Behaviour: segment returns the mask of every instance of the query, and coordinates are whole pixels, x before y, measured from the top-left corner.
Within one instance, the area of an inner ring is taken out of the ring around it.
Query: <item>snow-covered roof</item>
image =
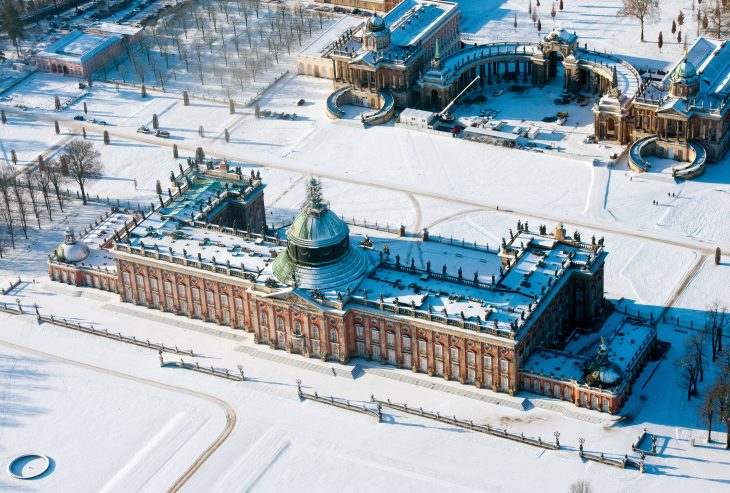
[[[73,31],[49,46],[36,56],[40,58],[52,58],[64,60],[71,62],[82,63],[99,53],[120,42],[122,38],[118,35],[113,35],[91,34],[80,31]]]
[[[458,4],[441,0],[404,0],[384,16],[384,20],[390,32],[390,46],[385,50],[374,52],[363,47],[363,39],[365,27],[361,27],[349,38],[340,42],[336,47],[335,54],[348,57],[353,62],[359,62],[370,65],[376,65],[382,63],[407,63],[420,51],[422,43],[428,39],[444,23],[446,19],[458,12]]]
[[[354,30],[363,23],[363,18],[347,15],[341,18],[315,38],[306,46],[300,51],[300,55],[311,57],[324,57],[333,47],[334,42],[338,40],[341,36],[349,30]]]
[[[539,311],[543,301],[553,295],[555,287],[562,283],[570,269],[592,268],[603,253],[601,247],[594,249],[583,245],[558,242],[552,238],[522,231],[499,254],[492,252],[480,252],[481,257],[494,259],[484,267],[497,266],[500,272],[485,274],[472,264],[475,271],[461,269],[455,271],[449,268],[444,275],[440,261],[446,257],[454,257],[466,249],[453,245],[446,245],[445,257],[433,257],[430,269],[412,268],[404,258],[399,260],[392,252],[390,259],[371,272],[351,294],[351,300],[370,306],[381,301],[391,311],[398,306],[409,309],[419,318],[430,318],[438,322],[458,326],[463,325],[470,329],[510,338],[518,338],[523,327],[530,323],[531,315]],[[501,257],[506,255],[514,259],[511,269],[500,268]],[[488,277],[494,273],[494,284]]]
[[[458,8],[456,3],[437,0],[430,1],[414,0],[404,0],[386,14],[384,19],[387,25],[391,30],[391,44],[401,47],[414,47],[436,28],[440,25],[445,17]]]
[[[584,378],[584,370],[590,359],[585,357],[569,354],[561,351],[557,351],[539,347],[530,356],[523,366],[521,371],[538,375],[550,376],[565,380],[574,380],[577,382],[582,382]]]
[[[124,36],[133,37],[137,35],[143,28],[126,24],[122,24],[111,22],[103,22],[99,21],[92,24],[88,27],[88,31],[109,34],[116,34]]]
[[[693,44],[684,57],[676,61],[671,68],[660,82],[647,85],[641,96],[641,102],[656,104],[660,110],[673,109],[690,117],[694,113],[724,112],[728,106],[727,101],[730,96],[730,46],[724,41],[700,37]],[[687,99],[677,98],[670,93],[670,85],[673,77],[678,69],[682,71],[686,65],[693,66],[699,78],[699,87],[697,92]]]
[[[434,117],[434,113],[429,111],[415,109],[413,108],[405,108],[400,114],[400,118],[403,119],[422,120],[420,121],[430,122]]]

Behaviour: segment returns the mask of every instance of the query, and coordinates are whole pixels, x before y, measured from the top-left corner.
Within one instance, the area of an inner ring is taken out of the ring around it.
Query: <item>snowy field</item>
[[[23,303],[38,302],[41,311],[71,316],[100,327],[196,350],[199,363],[234,369],[238,363],[244,366],[248,380],[242,384],[158,366],[155,352],[47,325],[37,326],[33,317],[4,316],[2,340],[130,375],[190,389],[227,401],[237,416],[232,434],[185,486],[184,491],[270,491],[296,482],[303,491],[333,491],[348,483],[350,491],[394,490],[443,491],[532,491],[537,483],[547,491],[564,491],[571,480],[583,477],[612,491],[681,491],[692,485],[711,489],[724,484],[723,451],[715,447],[691,448],[687,440],[704,432],[695,429],[694,407],[682,403],[680,390],[670,384],[651,394],[632,425],[618,425],[609,416],[568,406],[582,417],[578,419],[562,414],[562,403],[529,394],[515,398],[499,395],[504,401],[532,400],[536,406],[524,411],[467,398],[442,390],[431,390],[398,380],[398,375],[415,376],[409,371],[388,369],[391,379],[368,373],[355,379],[333,378],[329,368],[339,365],[308,360],[314,368],[304,367],[300,358],[276,351],[282,362],[267,361],[268,348],[253,345],[248,333],[238,340],[217,337],[213,332],[231,330],[209,324],[181,320],[171,315],[123,304],[107,293],[90,292],[46,281],[38,286],[28,285],[15,294]],[[558,429],[565,451],[545,452],[386,409],[384,423],[311,402],[299,403],[294,382],[299,377],[308,390],[365,403],[370,394],[402,402],[547,439]],[[616,457],[630,452],[630,444],[644,425],[659,436],[662,455],[650,459],[645,475],[581,462],[575,455],[578,437],[586,437],[586,449]],[[57,469],[42,481],[57,481],[72,465],[79,450],[55,449],[46,442],[30,440],[28,447],[53,456]],[[175,395],[176,400],[158,410],[152,408],[150,422],[160,413],[179,424],[178,413],[198,417],[199,399]],[[135,443],[150,462],[162,461],[167,453],[166,440],[134,441],[130,435],[122,443]],[[83,414],[64,407],[49,413],[59,420],[64,411],[70,427],[88,423]],[[87,455],[84,471],[111,466],[108,454]],[[57,388],[47,383],[33,394],[47,410],[55,402],[50,396]],[[652,376],[656,381],[671,381],[674,369],[664,360]],[[154,492],[154,481],[170,480],[168,465],[139,489]],[[183,447],[188,460],[208,444],[201,439]],[[77,440],[92,440],[96,426],[79,429]],[[532,468],[529,481],[514,482],[528,466]],[[666,402],[677,402],[681,409],[668,416]],[[220,432],[221,413],[214,412],[215,433]],[[680,334],[667,327],[665,339],[675,340]],[[114,474],[99,475],[99,484],[109,484]],[[451,390],[465,389],[455,382],[442,382]],[[443,468],[443,457],[461,457]],[[125,383],[113,402],[124,399]],[[639,391],[626,406],[633,407],[638,401]],[[166,394],[157,390],[155,401],[163,400]],[[141,390],[132,403],[147,396]],[[176,464],[184,469],[182,456]],[[641,375],[646,380],[652,368]],[[13,455],[5,449],[4,458]],[[541,409],[546,404],[555,410]]]
[[[542,30],[539,34],[528,12],[530,0],[497,0],[486,6],[482,0],[459,0],[462,17],[462,30],[470,41],[539,41],[552,30],[561,28],[577,33],[581,45],[587,43],[588,48],[616,54],[633,63],[638,68],[664,69],[684,53],[684,39],[689,46],[697,38],[696,3],[691,0],[669,0],[661,2],[657,21],[646,20],[644,43],[640,41],[639,20],[629,17],[617,17],[616,13],[621,9],[623,4],[621,0],[563,0],[564,10],[560,11],[556,1],[556,16],[553,21],[550,14],[553,2],[545,0],[537,8],[535,0],[531,2],[532,8],[541,22]],[[677,43],[671,32],[671,23],[678,15],[681,8],[685,17],[682,43]],[[657,41],[660,30],[663,34],[663,48],[659,50]],[[517,28],[514,27],[514,16],[517,15]]]
[[[37,453],[49,456],[52,462],[49,471],[36,480],[24,482],[0,474],[0,489],[4,491],[33,492],[38,491],[158,491],[166,489],[221,432],[225,425],[225,414],[216,404],[180,391],[162,387],[156,382],[142,380],[102,368],[84,365],[0,341],[0,366],[2,397],[0,464],[5,470],[11,458],[28,453]],[[24,326],[4,317],[2,324],[5,329]],[[145,365],[152,369],[157,365],[150,357]],[[109,346],[103,351],[113,354],[116,348]],[[73,336],[65,341],[72,343]]]

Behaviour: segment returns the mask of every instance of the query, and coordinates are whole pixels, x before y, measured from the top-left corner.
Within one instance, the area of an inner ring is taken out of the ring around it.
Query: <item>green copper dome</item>
[[[367,266],[365,255],[360,250],[351,247],[349,239],[349,228],[345,222],[329,209],[328,204],[322,200],[320,183],[316,178],[311,178],[307,188],[307,199],[300,212],[287,231],[287,250],[278,255],[273,264],[274,275],[279,281],[309,289],[327,289],[351,283],[363,275]]]
[[[697,72],[695,66],[684,57],[684,60],[677,65],[671,78],[676,81],[692,79],[697,77]]]

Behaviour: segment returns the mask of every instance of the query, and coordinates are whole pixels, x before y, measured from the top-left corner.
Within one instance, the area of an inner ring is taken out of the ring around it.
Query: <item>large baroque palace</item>
[[[601,241],[585,243],[569,237],[560,225],[550,235],[544,225],[535,230],[520,222],[496,250],[469,250],[462,246],[438,245],[448,251],[421,263],[400,256],[405,241],[430,241],[425,230],[421,239],[395,235],[374,240],[365,229],[352,236],[349,226],[328,207],[316,178],[308,182],[306,202],[286,233],[286,240],[265,234],[262,183],[234,172],[191,169],[173,179],[170,197],[149,215],[125,218],[113,237],[96,252],[71,233],[49,259],[50,276],[54,280],[118,292],[123,301],[252,332],[257,343],[300,355],[345,363],[354,356],[513,395],[521,388],[608,412],[617,412],[630,391],[633,380],[653,348],[657,336],[651,327],[629,322],[610,334],[595,359],[559,351],[579,329],[593,331],[600,326],[605,314],[603,293],[605,252]],[[466,272],[454,262],[468,254],[475,272]],[[110,227],[107,217],[85,232],[91,237],[99,236],[95,229]],[[108,248],[114,260],[102,264]]]

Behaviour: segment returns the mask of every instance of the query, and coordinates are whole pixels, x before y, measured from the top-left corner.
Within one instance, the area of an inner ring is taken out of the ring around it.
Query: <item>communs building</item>
[[[256,343],[304,357],[346,363],[352,358],[362,358],[489,390],[513,395],[522,390],[547,389],[549,396],[604,411],[616,412],[628,395],[637,367],[650,355],[656,339],[654,330],[638,344],[623,346],[621,357],[634,362],[615,371],[610,359],[615,344],[594,357],[571,358],[569,370],[561,371],[543,352],[560,350],[580,329],[592,331],[603,323],[605,311],[603,292],[605,253],[601,240],[584,243],[567,236],[562,225],[549,234],[544,225],[535,231],[521,221],[497,249],[436,242],[424,230],[419,238],[406,235],[403,227],[397,235],[361,228],[354,233],[323,197],[319,180],[312,178],[307,185],[306,200],[284,236],[267,234],[263,201],[264,186],[256,176],[248,177],[239,172],[204,170],[194,167],[172,178],[169,196],[155,210],[133,220],[114,234],[111,265],[94,267],[116,275],[116,290],[123,301],[252,333]],[[59,274],[60,270],[73,268],[73,259],[48,258],[52,279],[83,285],[83,277]],[[415,242],[421,242],[418,250],[424,253],[423,263],[407,256]]]
[[[76,30],[69,33],[56,41],[34,56],[34,65],[41,71],[84,78],[103,68],[114,57],[120,53],[125,43],[131,45],[138,41],[144,31],[140,28],[110,23],[97,23],[85,31]]]
[[[439,0],[403,0],[385,15],[375,14],[363,22],[355,23],[344,20],[334,24],[330,29],[307,46],[298,57],[298,73],[332,79],[338,102],[379,109],[392,100],[397,107],[412,106],[418,102],[413,99],[418,92],[410,90],[415,86],[420,73],[426,69],[434,54],[449,55],[460,49],[461,45],[459,34],[460,13],[458,3]]]

